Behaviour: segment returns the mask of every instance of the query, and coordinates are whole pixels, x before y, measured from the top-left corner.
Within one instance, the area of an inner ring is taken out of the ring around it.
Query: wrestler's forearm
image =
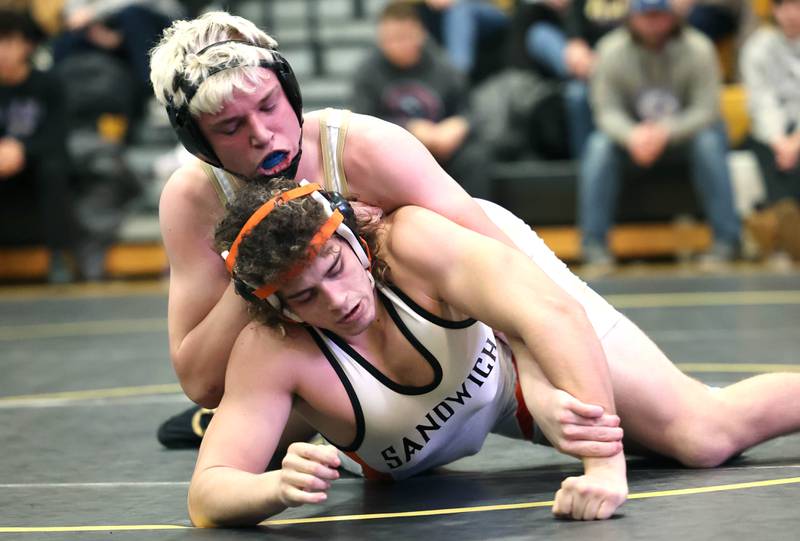
[[[189,514],[193,524],[200,527],[252,526],[286,509],[279,497],[279,471],[275,471],[258,474],[246,472],[228,467],[218,466],[196,473],[190,485],[188,501]]]
[[[172,354],[173,365],[184,392],[195,402],[205,407],[212,408],[217,406],[223,394],[226,369],[233,345],[241,331],[251,320],[242,301],[229,286],[219,301],[202,321],[186,335]]]
[[[549,299],[538,299],[536,310],[527,310],[528,319],[523,321],[520,330],[522,339],[533,355],[545,376],[554,386],[567,392],[583,402],[602,406],[606,413],[616,413],[610,376],[604,352],[593,328],[589,322],[582,307],[575,302],[558,297]]]

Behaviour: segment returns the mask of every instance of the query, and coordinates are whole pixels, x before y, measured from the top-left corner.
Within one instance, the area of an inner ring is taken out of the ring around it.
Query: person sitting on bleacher
[[[442,44],[453,66],[471,81],[477,81],[487,75],[476,68],[478,53],[480,49],[494,40],[501,39],[510,24],[509,12],[513,0],[421,0],[417,2],[418,12],[424,25],[434,38]]]
[[[705,34],[715,43],[719,43],[724,40],[734,38],[739,41],[754,31],[758,23],[752,6],[753,0],[675,0],[676,11],[684,17],[688,23]]]
[[[800,260],[800,221],[798,217],[797,204],[800,199],[800,47],[798,43],[800,36],[800,0],[774,0],[773,11],[776,26],[764,26],[752,35],[743,48],[740,67],[747,92],[750,115],[752,121],[751,144],[760,166],[766,189],[767,205],[774,208],[779,222],[779,252],[787,251]]]
[[[74,55],[90,51],[107,53],[121,60],[131,71],[137,99],[137,116],[142,114],[142,108],[152,93],[149,78],[149,52],[163,29],[176,17],[183,14],[183,7],[175,0],[64,0],[62,15],[64,23],[64,31],[53,40],[53,57],[57,64]]]
[[[613,220],[624,160],[630,160],[637,168],[656,169],[666,162],[677,160],[689,162],[695,186],[713,230],[714,244],[701,260],[707,264],[730,261],[735,258],[739,247],[740,222],[734,208],[731,181],[726,159],[728,147],[719,107],[720,75],[713,45],[704,35],[684,25],[672,10],[668,0],[632,0],[627,26],[618,28],[602,39],[598,46],[598,59],[591,82],[591,102],[598,129],[589,138],[580,168],[579,205],[579,223],[582,234],[582,256],[586,263],[606,266],[614,263],[605,238]]]
[[[11,211],[15,211],[34,193],[40,222],[43,226],[44,241],[51,252],[48,278],[51,283],[61,283],[73,281],[73,274],[64,253],[72,247],[72,208],[69,195],[69,161],[65,146],[65,126],[59,86],[52,74],[33,68],[30,61],[41,35],[27,14],[13,10],[2,10],[0,14],[0,200],[3,204],[3,218]],[[24,234],[33,224],[7,223],[3,225],[14,231],[4,231],[2,236],[12,242],[28,241]]]
[[[354,112],[371,115],[404,127],[422,142],[448,174],[458,181],[471,196],[491,199],[485,170],[490,161],[489,152],[472,131],[467,113],[468,93],[464,79],[429,38],[414,7],[406,2],[392,2],[385,7],[379,17],[377,46],[356,71],[352,89],[351,106]]]
[[[596,62],[595,46],[603,36],[625,21],[629,0],[527,0],[519,2],[514,16],[513,47],[512,55],[523,56],[515,63],[532,65],[535,70],[543,75],[564,81],[563,94],[569,140],[570,156],[576,159],[580,158],[586,142],[594,127],[589,101],[588,82]]]

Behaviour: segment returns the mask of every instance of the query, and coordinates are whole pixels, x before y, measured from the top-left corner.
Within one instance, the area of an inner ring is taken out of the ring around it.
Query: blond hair
[[[249,20],[220,11],[207,13],[193,20],[178,20],[165,30],[160,41],[151,52],[150,65],[150,76],[156,98],[165,107],[171,102],[174,107],[181,107],[186,104],[187,96],[179,83],[181,79],[198,90],[194,97],[190,97],[189,112],[194,116],[204,113],[214,114],[220,111],[236,89],[246,92],[253,92],[262,75],[259,67],[264,60],[271,62],[275,59],[268,49],[277,49],[278,42]],[[219,66],[230,65],[235,67],[218,71]]]

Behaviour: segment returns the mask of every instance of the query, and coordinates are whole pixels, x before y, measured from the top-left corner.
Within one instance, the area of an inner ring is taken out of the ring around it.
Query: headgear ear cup
[[[191,153],[206,162],[216,167],[222,168],[222,163],[203,134],[190,112],[189,107],[191,100],[205,79],[194,85],[185,80],[183,74],[176,74],[173,84],[173,92],[180,88],[186,97],[182,106],[176,107],[171,97],[167,99],[166,109],[171,124],[181,144]],[[277,50],[261,46],[257,44],[241,40],[226,40],[208,45],[195,54],[201,54],[211,48],[227,43],[241,43],[249,46],[266,49],[272,55],[273,61],[264,59],[259,63],[260,67],[270,69],[276,76],[287,98],[297,117],[301,128],[303,124],[302,107],[302,98],[296,77],[289,63]],[[208,77],[223,70],[239,66],[234,64],[217,66],[209,70]],[[295,173],[299,160],[299,151],[290,167]],[[281,172],[285,176],[293,177],[294,173],[288,174]]]
[[[198,126],[189,112],[188,105],[179,107],[175,107],[170,97],[166,109],[170,123],[181,144],[192,154],[206,162],[216,167],[222,167],[221,162],[211,146],[201,132]]]
[[[329,201],[332,207],[339,210],[344,217],[344,224],[358,237],[358,226],[354,210],[348,200],[338,192],[334,191],[325,191],[327,192],[322,192],[324,197]]]
[[[315,191],[309,195],[316,200],[326,210],[326,214],[330,215],[334,210],[338,210],[343,215],[344,221],[335,232],[346,241],[359,259],[365,269],[371,269],[371,257],[368,249],[362,239],[358,235],[357,221],[355,217],[355,213],[350,204],[342,195],[337,192]],[[304,179],[298,183],[302,186],[309,183]]]

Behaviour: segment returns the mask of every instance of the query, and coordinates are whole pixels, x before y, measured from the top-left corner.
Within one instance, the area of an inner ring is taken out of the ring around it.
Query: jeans
[[[800,200],[800,163],[791,169],[785,171],[779,170],[775,161],[775,154],[769,146],[754,140],[750,140],[750,146],[757,159],[764,182],[768,204],[772,204],[784,198],[792,198]]]
[[[526,45],[529,56],[547,71],[567,81],[564,90],[565,109],[567,117],[570,151],[572,157],[577,159],[582,155],[583,149],[588,138],[594,129],[594,124],[589,99],[589,90],[587,82],[580,79],[571,78],[570,74],[565,62],[564,56],[567,40],[563,31],[555,25],[549,22],[539,22],[532,25],[528,30],[526,36]]]
[[[630,160],[625,149],[620,146],[606,134],[596,130],[589,138],[580,167],[578,198],[578,220],[582,235],[582,246],[604,245],[614,217],[622,179],[621,174],[623,160]],[[727,162],[727,138],[723,125],[718,123],[700,131],[682,145],[681,149],[687,151],[694,187],[699,196],[705,213],[711,225],[716,242],[735,245],[739,242],[741,224],[734,207],[732,187]]]
[[[476,50],[480,38],[493,33],[507,28],[510,22],[509,17],[498,8],[484,1],[478,0],[461,0],[456,2],[442,14],[442,34],[444,45],[454,66],[464,73],[470,73],[475,64]]]
[[[549,22],[536,22],[527,30],[525,42],[527,53],[534,61],[548,72],[562,79],[568,78],[570,74],[566,65],[564,55],[567,44],[566,36],[562,29]]]

